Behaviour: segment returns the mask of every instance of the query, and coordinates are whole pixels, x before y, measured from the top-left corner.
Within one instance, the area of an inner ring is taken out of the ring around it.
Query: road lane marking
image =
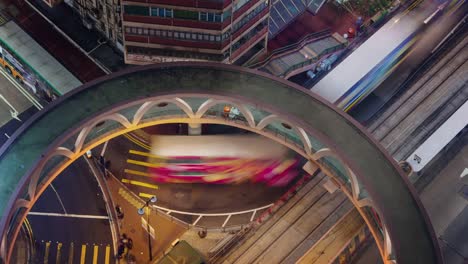
[[[34,106],[40,110],[43,109],[43,106],[28,92],[19,84],[16,82],[17,81],[2,69],[0,72],[5,78],[9,80],[11,84],[25,96]]]
[[[110,247],[111,246],[107,245],[105,251],[105,262],[103,263],[108,264],[110,263]]]
[[[94,245],[93,260],[93,264],[97,264],[98,256],[98,245]]]
[[[143,203],[140,202],[136,199],[130,194],[122,188],[120,188],[118,193],[128,202],[132,205],[137,208],[139,208],[143,207]]]
[[[139,151],[130,149],[129,152],[131,154],[133,154],[143,156],[150,157],[161,158],[162,156],[155,155],[151,153]]]
[[[127,163],[132,164],[138,165],[151,168],[157,168],[162,166],[159,165],[146,162],[140,161],[129,159],[127,159]]]
[[[70,245],[69,253],[68,264],[73,264],[74,258],[73,260],[74,256],[74,242],[71,242]]]
[[[34,243],[34,239],[33,241],[34,235],[34,234],[31,226],[29,221],[27,217],[26,217],[24,221],[24,224],[26,228],[26,233],[27,231],[29,235],[29,239],[32,246]],[[33,255],[35,252],[35,250],[33,246],[32,251],[33,249]]]
[[[63,217],[77,218],[96,219],[109,219],[109,217],[108,216],[92,215],[88,215],[70,214],[50,213],[40,212],[29,212],[28,215],[44,216]]]
[[[158,185],[151,184],[139,181],[131,180],[123,178],[121,181],[124,183],[126,183],[138,186],[145,187],[153,189],[159,189]]]
[[[5,103],[6,104],[11,108],[10,111],[11,117],[21,122],[23,121],[18,117],[19,113],[14,107],[4,96],[0,94],[0,99],[2,99]]]
[[[86,256],[86,245],[83,244],[81,250],[81,255],[80,264],[85,264]]]
[[[44,257],[44,264],[48,264],[48,259],[50,250],[50,246],[51,242],[49,241],[50,242],[46,242],[46,245]]]
[[[140,176],[151,177],[151,174],[144,172],[136,170],[125,169],[124,172],[128,174],[131,174]]]
[[[60,264],[61,254],[62,243],[58,243],[57,245],[57,249],[56,262],[54,263],[59,264]]]
[[[152,198],[154,195],[153,194],[143,193],[140,192],[139,195],[140,197],[147,198]]]
[[[51,182],[50,186],[55,193],[59,201],[59,203],[60,203],[65,214],[67,214],[67,212],[61,199],[58,193],[52,184]]]

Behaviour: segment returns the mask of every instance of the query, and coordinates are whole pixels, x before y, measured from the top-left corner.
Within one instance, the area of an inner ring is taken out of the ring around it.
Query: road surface
[[[47,259],[51,262],[55,261],[58,254],[63,264],[72,255],[73,263],[79,263],[82,254],[82,246],[85,245],[86,251],[85,255],[86,263],[91,263],[95,253],[94,245],[97,245],[98,263],[105,263],[106,246],[109,246],[109,255],[113,257],[111,230],[101,191],[87,164],[83,159],[79,159],[69,167],[57,178],[50,185],[35,204],[28,216],[36,242],[36,261],[43,262]],[[46,254],[46,247],[49,247],[49,255]],[[62,248],[58,249],[58,243],[62,243]],[[73,255],[70,250],[73,241]],[[48,241],[52,243],[47,246]]]

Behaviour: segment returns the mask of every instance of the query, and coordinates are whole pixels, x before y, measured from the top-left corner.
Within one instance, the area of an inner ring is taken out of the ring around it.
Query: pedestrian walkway
[[[301,45],[295,50],[287,51],[270,60],[259,69],[274,75],[287,79],[291,76],[309,68],[323,58],[344,48],[347,43],[347,40],[337,33],[332,34],[328,33],[329,34],[307,41],[305,45]]]
[[[107,182],[114,204],[120,206],[124,214],[123,219],[119,220],[120,234],[125,234],[133,240],[133,248],[128,252],[136,257],[136,263],[149,263],[149,235],[147,231],[149,228],[151,235],[151,249],[153,261],[163,256],[164,253],[171,248],[172,243],[182,235],[187,230],[187,226],[183,225],[175,219],[154,210],[150,211],[149,219],[147,214],[142,216],[138,214],[138,209],[143,207],[145,201],[132,193],[114,177],[110,175]]]

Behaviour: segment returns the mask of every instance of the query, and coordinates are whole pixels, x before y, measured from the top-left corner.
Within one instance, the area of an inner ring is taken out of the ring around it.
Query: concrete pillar
[[[199,123],[189,123],[188,126],[188,134],[191,135],[201,135],[201,124]]]

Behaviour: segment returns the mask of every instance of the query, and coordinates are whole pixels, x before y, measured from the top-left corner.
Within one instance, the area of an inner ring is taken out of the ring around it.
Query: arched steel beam
[[[79,133],[76,129],[87,121],[114,107],[123,107],[130,102],[141,101],[148,97],[168,96],[172,94],[197,95],[209,98],[215,95],[252,105],[278,115],[287,117],[288,122],[304,129],[306,133],[313,135],[328,148],[332,150],[355,174],[359,183],[366,191],[379,211],[389,236],[398,263],[441,263],[442,259],[434,233],[426,214],[415,192],[396,163],[376,141],[356,122],[325,101],[313,95],[308,91],[286,81],[261,73],[233,66],[205,63],[177,63],[173,64],[162,64],[131,69],[85,85],[64,96],[31,119],[24,126],[18,130],[0,150],[0,167],[8,174],[2,174],[3,181],[0,187],[0,231],[3,239],[6,235],[7,225],[15,214],[12,210],[16,200],[20,199],[35,169],[41,163],[41,155],[50,154],[53,148],[60,147],[65,135]],[[80,150],[81,138],[75,155],[82,154]],[[4,253],[4,244],[12,241],[2,242],[2,249]],[[89,131],[81,136],[86,138]],[[11,224],[19,224],[16,220]]]

